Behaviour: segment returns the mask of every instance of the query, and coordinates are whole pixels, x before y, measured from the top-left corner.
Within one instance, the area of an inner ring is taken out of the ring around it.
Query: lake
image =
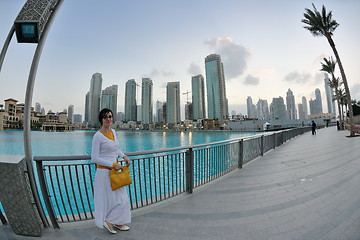
[[[177,132],[127,131],[117,131],[117,136],[119,140],[120,149],[124,152],[142,151],[167,148],[200,144],[232,139],[255,135],[257,133],[251,132],[208,131],[203,131],[191,132],[192,131]],[[91,154],[91,149],[92,139],[95,131],[54,132],[47,132],[33,131],[31,134],[32,156],[54,156],[77,155],[87,155]],[[24,155],[24,146],[23,131],[6,130],[0,132],[0,154],[5,155]]]

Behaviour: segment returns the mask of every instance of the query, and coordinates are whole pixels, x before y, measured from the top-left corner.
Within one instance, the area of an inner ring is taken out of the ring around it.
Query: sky
[[[269,106],[273,98],[281,96],[285,99],[289,87],[294,94],[296,103],[300,103],[303,95],[309,100],[315,97],[315,88],[321,89],[324,111],[327,111],[324,82],[324,73],[319,71],[324,57],[335,56],[325,37],[315,37],[306,29],[301,21],[306,8],[312,9],[313,2],[319,11],[323,5],[333,13],[333,19],[340,23],[333,37],[346,74],[351,93],[352,99],[360,100],[360,68],[358,59],[360,55],[360,0],[311,0],[294,1],[288,0],[225,0],[221,1],[207,0],[183,0],[179,1],[157,0],[121,0],[64,0],[47,37],[37,72],[33,95],[33,107],[37,101],[48,111],[59,112],[67,109],[69,105],[74,105],[75,113],[84,115],[85,95],[90,89],[91,76],[98,71],[103,77],[103,89],[114,84],[118,85],[118,111],[124,111],[125,82],[133,78],[140,86],[142,77],[153,79],[154,101],[166,101],[166,82],[180,81],[180,93],[191,92],[191,76],[199,74],[205,75],[205,56],[215,53],[221,56],[224,67],[229,110],[247,115],[246,100],[250,95],[255,103],[260,99],[268,100]],[[9,47],[0,74],[0,104],[7,98],[13,98],[24,103],[27,82],[32,59],[37,44],[25,43],[18,43],[14,35]],[[25,0],[0,0],[0,40],[1,48],[17,15],[24,4]],[[185,104],[188,95],[181,94],[181,104]],[[335,75],[340,78],[340,71],[336,69]],[[140,102],[141,87],[138,92]]]

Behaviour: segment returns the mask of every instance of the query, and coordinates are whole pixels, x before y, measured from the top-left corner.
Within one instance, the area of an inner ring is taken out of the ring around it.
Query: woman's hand
[[[120,169],[122,170],[122,165],[119,161],[115,166],[114,168],[117,170],[121,170]]]
[[[130,165],[130,159],[126,156],[125,155],[124,159],[126,163],[126,166],[129,167]]]

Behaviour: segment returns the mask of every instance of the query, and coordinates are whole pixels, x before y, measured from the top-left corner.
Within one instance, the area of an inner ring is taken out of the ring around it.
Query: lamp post
[[[18,43],[36,43],[37,45],[32,62],[29,74],[26,91],[24,111],[24,148],[30,185],[37,208],[42,221],[45,227],[49,227],[49,224],[42,207],[36,185],[34,173],[31,146],[31,108],[34,85],[38,65],[46,38],[56,14],[64,0],[27,0],[18,15],[10,31],[2,49],[0,57],[0,72],[4,58],[14,32],[16,33]]]

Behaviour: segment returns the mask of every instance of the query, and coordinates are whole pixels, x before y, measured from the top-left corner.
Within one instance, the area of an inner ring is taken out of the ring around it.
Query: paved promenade
[[[133,211],[133,219],[128,232],[119,232],[114,235],[95,227],[93,221],[65,224],[61,224],[61,230],[45,229],[41,240],[47,239],[72,240],[110,239],[139,240],[184,240],[188,239],[195,240],[230,240],[234,239],[247,240],[282,240],[297,239],[305,240],[332,239],[336,240],[345,239],[360,240],[360,137],[347,138],[348,131],[338,132],[335,127],[318,130],[316,136],[306,133],[291,140],[247,164],[242,169],[236,170],[226,176],[202,187],[194,189],[194,194],[184,194],[171,200]],[[38,238],[23,237],[14,235],[9,227],[0,225],[0,240],[25,240]]]

